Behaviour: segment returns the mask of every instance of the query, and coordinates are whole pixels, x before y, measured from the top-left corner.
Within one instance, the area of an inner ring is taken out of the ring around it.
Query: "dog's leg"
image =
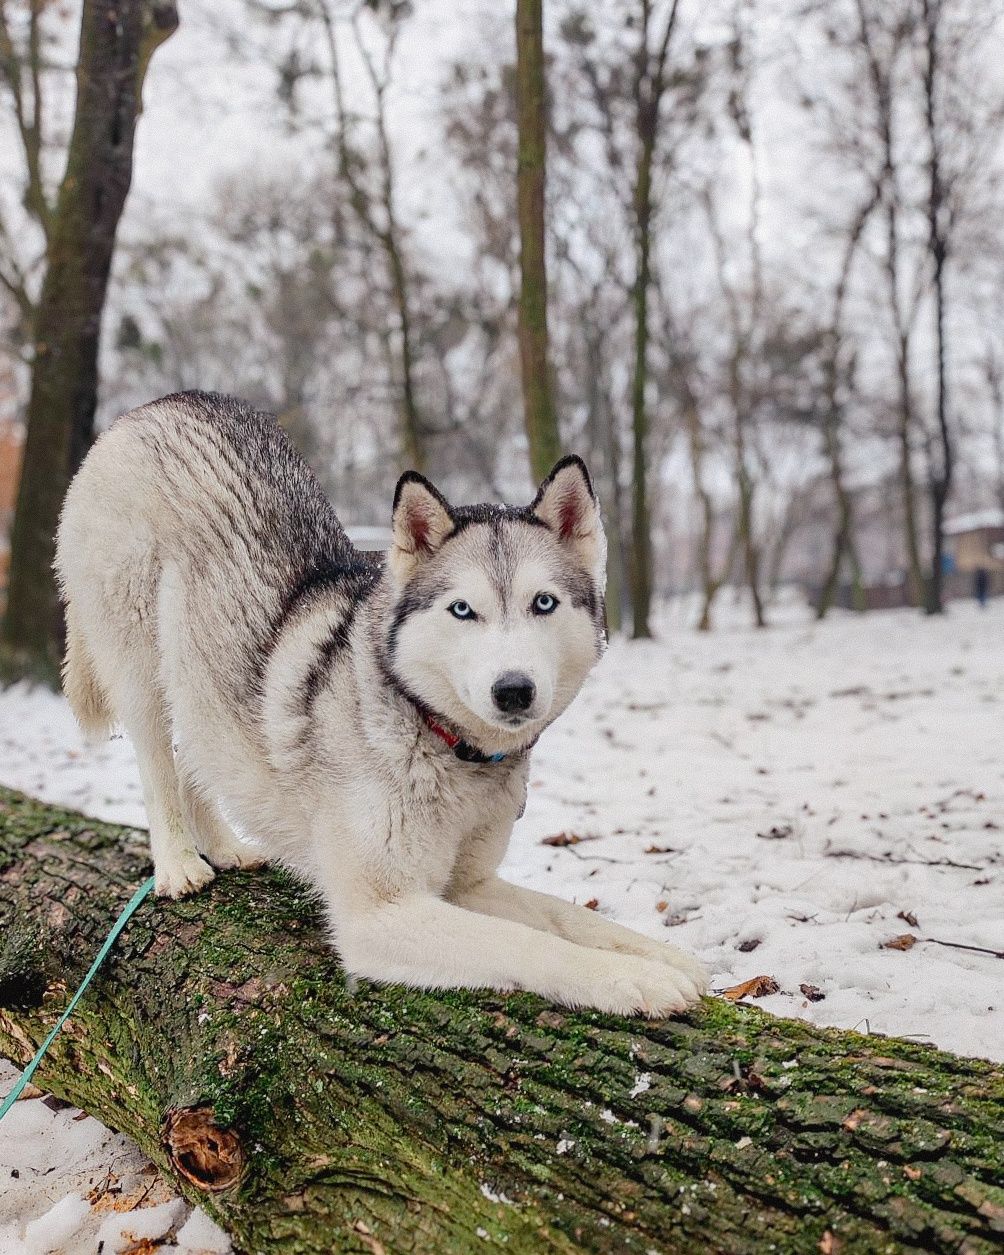
[[[344,882],[339,896],[343,910],[334,912],[335,943],[347,971],[356,976],[428,988],[491,988],[504,991],[519,989],[535,992],[569,1007],[592,1007],[612,1013],[666,1016],[695,1003],[701,994],[697,984],[685,972],[633,955],[581,946],[556,936],[546,938],[528,925],[472,912],[428,894],[411,893],[389,901],[347,897]]]
[[[579,945],[636,956],[665,965],[686,974],[703,994],[708,988],[708,973],[699,961],[675,947],[654,941],[632,930],[608,920],[593,911],[549,895],[511,884],[495,875],[490,876],[451,894],[451,901],[470,910],[522,923],[534,928],[549,932]]]
[[[175,898],[196,890],[214,877],[213,868],[200,856],[185,821],[181,803],[179,782],[174,762],[168,722],[161,709],[134,708],[121,714],[135,749],[142,783],[155,871],[156,890],[159,895]]]

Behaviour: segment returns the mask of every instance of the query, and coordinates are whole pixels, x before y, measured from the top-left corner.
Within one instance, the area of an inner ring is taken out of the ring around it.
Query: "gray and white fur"
[[[384,564],[355,551],[314,476],[272,418],[223,396],[184,392],[120,417],[95,444],[69,489],[59,529],[57,567],[66,608],[65,691],[85,732],[96,738],[121,721],[134,743],[141,773],[158,893],[173,897],[199,889],[220,869],[268,859],[290,866],[314,886],[326,904],[334,946],[350,974],[431,988],[529,989],[566,1005],[655,1016],[683,1010],[707,988],[698,962],[575,905],[507,883],[496,874],[525,799],[529,752],[542,730],[568,706],[602,651],[605,539],[588,472],[577,457],[560,461],[529,506],[451,507],[425,478],[408,472],[396,487],[391,548]]]

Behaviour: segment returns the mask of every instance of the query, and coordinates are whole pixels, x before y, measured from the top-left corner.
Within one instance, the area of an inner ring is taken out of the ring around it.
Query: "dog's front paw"
[[[580,1004],[592,1006],[599,1010],[624,1015],[641,1014],[655,1019],[680,1013],[700,1001],[702,987],[684,971],[644,958],[612,954],[599,956],[599,961],[590,965],[588,989]]]
[[[219,871],[237,869],[253,869],[261,867],[267,861],[260,850],[248,844],[241,843],[241,848],[235,847],[223,853],[216,851],[212,852],[211,859],[214,867]]]
[[[701,995],[707,993],[710,982],[710,975],[706,967],[696,957],[671,945],[653,942],[653,950],[646,953],[645,958],[650,957],[664,965],[687,975],[697,988]]]
[[[211,847],[202,850],[206,857],[216,870],[249,869],[259,867],[266,861],[262,849],[258,846],[242,840],[231,833],[228,841],[217,840]]]
[[[176,899],[198,890],[211,881],[215,875],[214,868],[193,850],[186,850],[171,858],[157,860],[155,867],[155,889],[158,896]]]

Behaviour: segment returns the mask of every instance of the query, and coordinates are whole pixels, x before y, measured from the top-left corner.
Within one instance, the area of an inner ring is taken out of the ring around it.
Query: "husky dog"
[[[529,752],[543,729],[568,706],[602,651],[605,540],[588,472],[575,456],[559,461],[530,506],[452,507],[421,474],[405,473],[393,498],[393,544],[384,564],[355,551],[314,476],[273,419],[223,395],[175,394],[120,417],[92,448],[68,491],[59,528],[57,567],[66,608],[65,692],[86,734],[106,736],[115,720],[125,725],[138,754],[158,893],[174,898],[207,884],[216,869],[245,865],[261,856],[229,826],[254,836],[264,854],[305,876],[324,899],[336,950],[351,975],[424,987],[528,989],[567,1005],[657,1016],[682,1010],[706,989],[706,975],[696,960],[564,901],[510,884],[495,875],[525,801]]]

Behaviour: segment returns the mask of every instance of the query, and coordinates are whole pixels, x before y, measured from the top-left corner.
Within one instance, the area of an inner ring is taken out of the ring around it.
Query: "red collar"
[[[446,729],[440,724],[430,715],[426,713],[425,721],[430,730],[443,740],[450,749],[455,749],[462,739],[456,734]]]
[[[463,761],[473,763],[496,763],[505,759],[505,754],[486,755],[474,746],[464,740],[457,734],[445,728],[428,713],[424,713],[425,722],[429,729],[441,739],[453,752],[455,756]]]

